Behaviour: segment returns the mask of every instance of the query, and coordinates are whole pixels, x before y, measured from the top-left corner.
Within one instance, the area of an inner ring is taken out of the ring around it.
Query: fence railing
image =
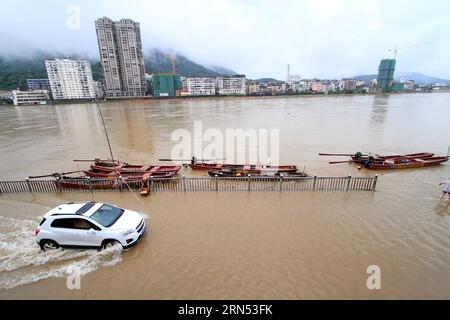
[[[339,191],[343,192],[354,191],[375,191],[378,175],[371,177],[353,177],[350,175],[346,177],[319,177],[315,175],[311,177],[225,177],[184,177],[165,179],[149,179],[148,183],[150,192],[177,191],[196,191],[200,192],[207,191]],[[119,180],[111,179],[107,179],[31,180],[27,179],[20,181],[0,181],[0,194],[7,193],[32,193],[55,192],[78,192],[121,191],[140,190],[141,186],[141,181],[136,181],[125,183]]]

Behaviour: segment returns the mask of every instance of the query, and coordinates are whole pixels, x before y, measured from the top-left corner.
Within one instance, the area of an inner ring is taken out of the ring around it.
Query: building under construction
[[[161,73],[153,75],[153,97],[174,97],[179,96],[182,88],[182,84],[180,78],[180,76],[172,73]]]
[[[394,78],[394,76],[396,61],[395,59],[383,59],[380,63],[378,72],[377,81],[377,86],[381,89],[386,92],[391,91]]]

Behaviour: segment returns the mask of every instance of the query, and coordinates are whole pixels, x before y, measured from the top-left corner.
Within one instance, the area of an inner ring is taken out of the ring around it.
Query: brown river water
[[[450,201],[438,201],[442,191],[438,184],[450,176],[450,164],[421,169],[381,172],[376,192],[241,192],[155,193],[138,201],[130,192],[0,195],[0,299],[30,298],[59,299],[63,298],[172,299],[290,299],[425,298],[450,299]],[[280,159],[282,164],[296,164],[311,174],[316,173],[321,176],[362,176],[375,174],[347,164],[329,165],[327,161],[344,159],[319,157],[318,152],[370,152],[383,154],[427,151],[445,155],[450,142],[450,93],[376,96],[241,98],[125,101],[102,103],[102,108],[115,156],[125,161],[156,163],[158,158],[169,156],[174,143],[170,139],[172,131],[179,128],[193,129],[193,121],[202,120],[204,128],[280,129]],[[100,118],[95,104],[76,104],[21,107],[0,106],[0,180],[22,179],[27,176],[74,170],[88,166],[71,160],[97,156],[108,157],[108,150]],[[100,252],[93,250],[59,250],[43,253],[34,242],[34,228],[48,209],[61,203],[80,200],[106,201],[147,214],[148,232],[139,245],[125,253],[113,248]],[[67,268],[78,265],[83,275],[80,290],[68,290],[66,286]],[[377,264],[381,271],[381,290],[368,290],[366,268]],[[190,169],[183,169],[182,174],[192,175]]]

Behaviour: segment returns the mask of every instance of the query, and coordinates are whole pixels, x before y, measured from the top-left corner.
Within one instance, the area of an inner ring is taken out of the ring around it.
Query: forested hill
[[[62,58],[68,57],[66,55],[39,53],[28,58],[16,57],[0,57],[0,90],[8,90],[20,88],[26,88],[26,80],[36,78],[47,78],[44,60],[57,57]],[[218,66],[212,68],[208,68],[195,62],[182,55],[176,54],[176,73],[182,76],[207,76],[230,75],[237,74],[232,70]],[[146,73],[169,72],[172,70],[172,63],[169,55],[159,50],[151,50],[144,53]],[[102,79],[102,70],[100,62],[97,60],[87,59],[90,60],[94,80],[98,81]],[[87,58],[70,54],[69,58],[75,58],[85,59]]]

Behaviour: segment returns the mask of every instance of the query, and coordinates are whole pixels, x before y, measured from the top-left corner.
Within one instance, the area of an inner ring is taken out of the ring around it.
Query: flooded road
[[[245,192],[225,193],[155,193],[139,202],[129,193],[61,194],[38,194],[4,195],[0,197],[0,298],[76,298],[221,299],[450,298],[450,203],[439,199],[441,190],[438,184],[450,176],[450,166],[446,164],[430,168],[381,173],[376,193]],[[329,165],[330,158],[317,157],[317,152],[344,152],[405,153],[427,151],[445,155],[449,144],[450,94],[415,94],[382,96],[242,98],[112,102],[101,104],[115,155],[125,161],[155,163],[158,158],[169,156],[174,143],[170,141],[171,132],[178,128],[193,129],[193,121],[202,120],[204,129],[249,128],[280,128],[280,159],[282,163],[304,166],[309,174],[340,176],[350,174],[357,176],[373,174],[347,164]],[[26,107],[0,107],[1,180],[22,179],[27,176],[74,170],[87,165],[74,163],[73,159],[108,157],[108,151],[102,126],[95,105],[53,105]],[[60,202],[91,200],[112,202],[124,207],[147,213],[148,233],[137,247],[125,252],[114,250],[105,252],[74,250],[41,253],[34,243],[34,229],[46,211]],[[65,270],[74,264],[82,269],[81,290],[67,290]],[[368,290],[366,268],[377,264],[381,269],[381,290]],[[190,169],[183,169],[183,174],[192,175]]]

